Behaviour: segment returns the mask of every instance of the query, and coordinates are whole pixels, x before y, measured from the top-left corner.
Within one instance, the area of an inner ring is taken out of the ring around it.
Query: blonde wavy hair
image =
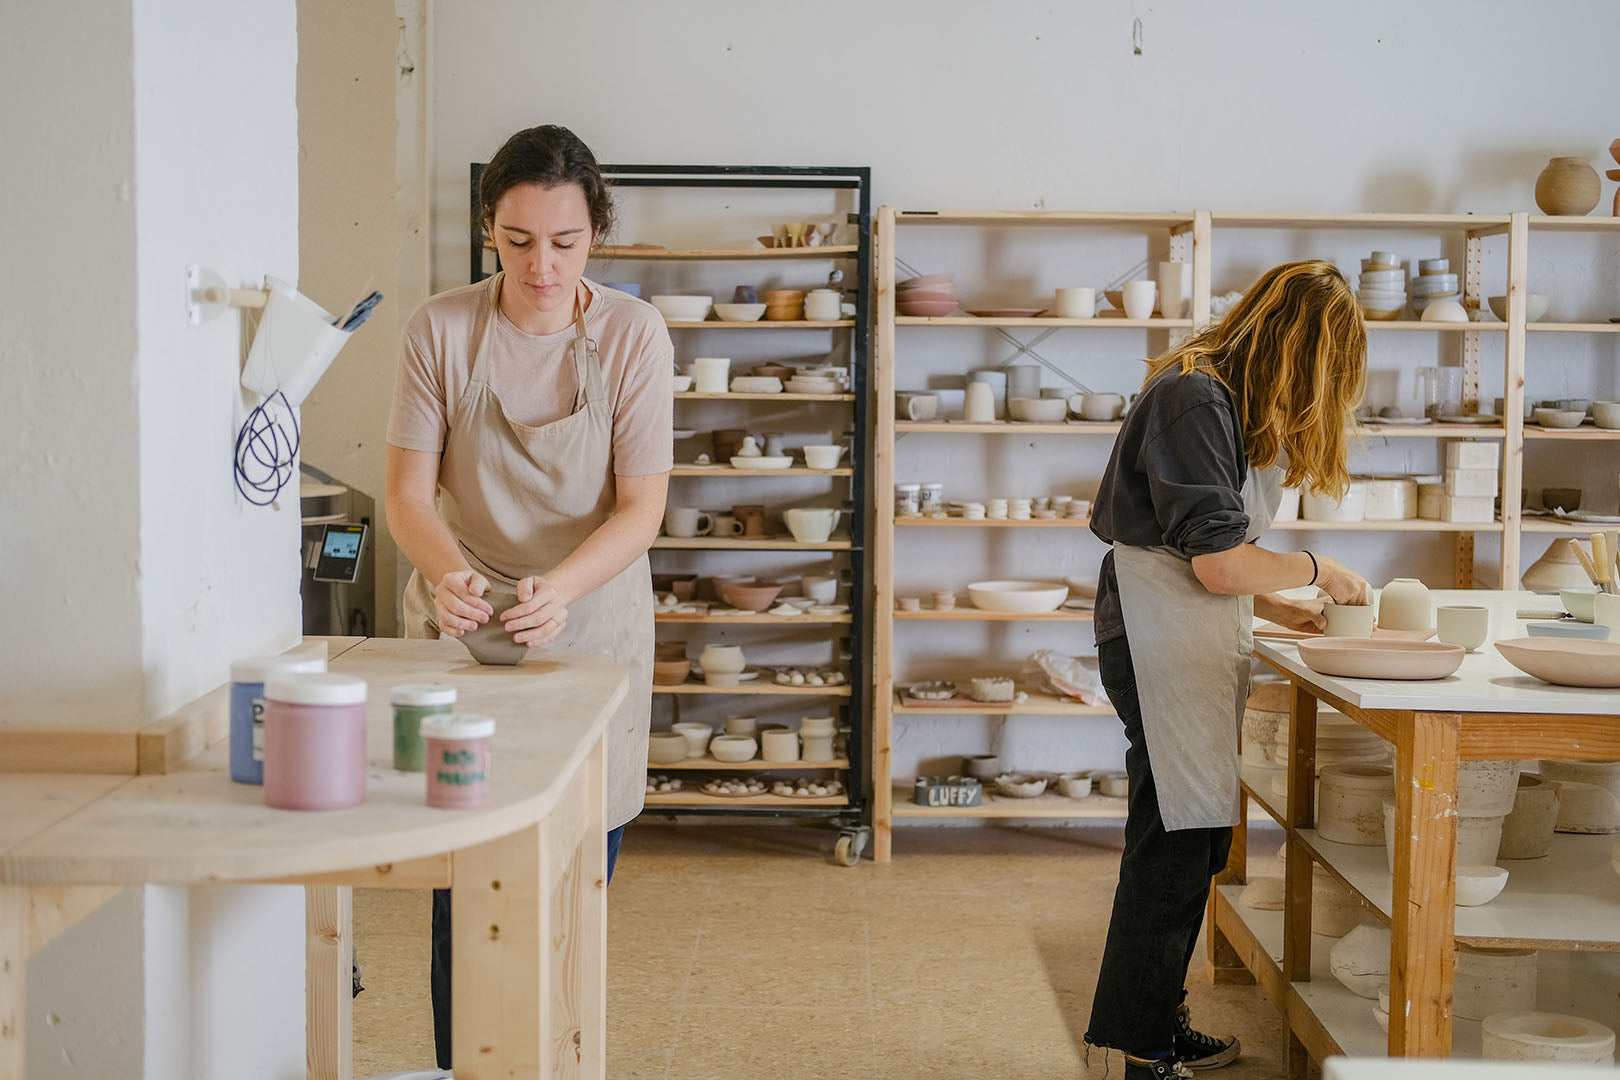
[[[1267,271],[1222,319],[1150,362],[1146,383],[1177,368],[1183,374],[1201,371],[1220,381],[1229,392],[1238,411],[1247,455],[1252,467],[1268,468],[1287,455],[1286,484],[1326,495],[1343,496],[1349,483],[1347,430],[1365,389],[1367,342],[1362,314],[1347,282],[1332,262],[1310,260],[1282,264]]]

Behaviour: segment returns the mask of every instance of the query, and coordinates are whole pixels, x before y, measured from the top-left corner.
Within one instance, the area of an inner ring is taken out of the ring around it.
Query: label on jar
[[[264,762],[264,723],[266,699],[262,698],[254,698],[251,703],[252,713],[252,757],[255,762]]]

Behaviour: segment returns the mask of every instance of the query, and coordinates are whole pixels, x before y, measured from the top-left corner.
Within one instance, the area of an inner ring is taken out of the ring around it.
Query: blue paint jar
[[[264,685],[267,677],[273,674],[312,673],[326,672],[325,657],[274,655],[245,659],[231,664],[229,751],[230,773],[233,781],[246,784],[263,785],[264,720]]]

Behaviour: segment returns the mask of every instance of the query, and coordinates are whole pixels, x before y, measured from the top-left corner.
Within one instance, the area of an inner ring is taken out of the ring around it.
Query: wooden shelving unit
[[[619,259],[690,261],[695,260],[746,261],[836,259],[854,259],[862,253],[859,245],[826,245],[814,247],[782,248],[751,247],[738,249],[680,250],[641,246],[599,246],[592,254],[592,259],[606,261]]]

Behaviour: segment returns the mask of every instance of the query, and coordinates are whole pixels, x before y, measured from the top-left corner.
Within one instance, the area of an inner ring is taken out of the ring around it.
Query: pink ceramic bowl
[[[955,299],[923,301],[901,300],[897,302],[897,311],[901,316],[922,317],[942,317],[951,314],[958,306]]]
[[[727,583],[720,586],[721,595],[726,602],[739,609],[756,612],[762,612],[768,609],[783,589],[783,584],[753,584]]]
[[[897,288],[901,289],[922,288],[928,289],[935,288],[952,288],[954,284],[954,275],[949,273],[939,274],[921,275],[897,283]]]

